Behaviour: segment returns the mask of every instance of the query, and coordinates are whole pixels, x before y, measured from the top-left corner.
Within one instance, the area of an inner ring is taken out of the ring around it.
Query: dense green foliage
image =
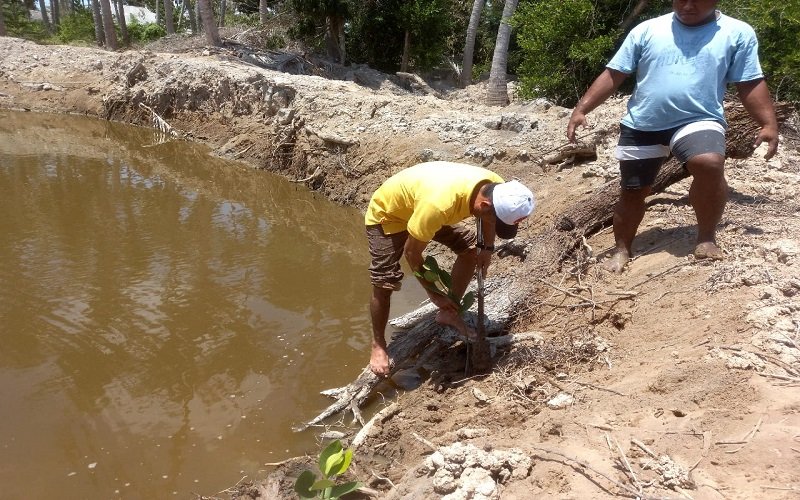
[[[530,97],[546,97],[566,106],[574,105],[604,66],[624,36],[620,29],[631,5],[630,1],[608,0],[561,0],[557,2],[521,2],[514,20],[518,30],[518,42],[524,55],[518,72],[523,95]],[[656,9],[650,9],[643,17],[648,17],[670,11],[670,7],[659,1]]]
[[[566,106],[574,105],[614,53],[626,34],[620,28],[635,2],[615,0],[570,0],[548,1],[522,0],[514,20],[523,61],[517,73],[521,82],[521,91],[525,97],[546,97]],[[800,47],[797,36],[800,31],[800,2],[776,2],[769,0],[722,0],[719,5],[721,12],[752,24],[759,38],[761,61],[771,89],[778,99],[800,102]],[[645,19],[672,11],[670,2],[650,2],[650,5],[631,27]],[[633,83],[629,80],[626,84],[628,89]]]
[[[0,0],[0,7],[3,11],[5,25],[9,36],[25,38],[40,42],[46,40],[48,36],[42,23],[30,19],[27,8],[22,0]]]
[[[800,2],[777,2],[770,0],[722,0],[720,4],[720,10],[729,15],[747,22],[754,28],[759,38],[760,58],[771,89],[776,98],[783,101],[800,102],[800,47],[798,35],[800,31]]]
[[[432,71],[454,75],[463,51],[473,0],[267,0],[271,14],[285,29],[268,35],[267,47],[277,49],[294,39],[302,41],[313,50],[330,51],[330,30],[336,26],[344,32],[345,61],[364,64],[389,72],[400,70],[406,39],[408,43],[408,70],[421,73]],[[648,2],[644,12],[632,19],[631,12],[639,2],[631,0],[521,0],[512,22],[515,29],[508,52],[508,74],[518,76],[523,97],[544,97],[566,106],[574,105],[614,53],[629,29],[645,19],[672,11],[670,1]],[[720,0],[719,7],[726,14],[752,24],[759,38],[761,61],[771,89],[777,99],[800,102],[800,45],[796,34],[800,31],[800,2],[776,2],[772,0]],[[24,0],[0,0],[8,34],[44,42],[85,43],[94,40],[91,12],[77,4],[73,14],[63,17],[55,34],[48,35],[40,22],[30,21]],[[475,43],[472,74],[477,81],[489,71],[504,0],[486,0]],[[225,24],[254,26],[259,23],[258,0],[229,1]],[[146,42],[164,35],[163,1],[159,0],[159,25],[145,25],[132,22],[129,29],[133,41]],[[156,8],[156,0],[131,0],[131,4]],[[181,5],[180,1],[175,8],[176,24]],[[629,90],[633,84],[630,78],[622,90]],[[211,2],[218,9],[219,0]],[[181,28],[189,28],[184,21]]]
[[[139,42],[149,42],[160,38],[166,35],[166,29],[161,25],[153,23],[141,23],[132,18],[127,22],[127,29],[132,41]]]
[[[56,37],[60,43],[72,43],[79,42],[92,43],[95,39],[94,23],[91,11],[81,8],[62,18]]]

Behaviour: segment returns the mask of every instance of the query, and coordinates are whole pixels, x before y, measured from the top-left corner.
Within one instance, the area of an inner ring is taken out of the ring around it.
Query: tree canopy
[[[309,49],[327,53],[334,60],[345,64],[362,63],[389,72],[403,70],[424,73],[434,70],[450,74],[452,83],[460,82],[459,65],[464,59],[469,24],[475,2],[460,0],[239,0],[228,0],[224,25],[258,25],[268,17],[287,30],[279,35],[264,38],[272,41],[267,48],[275,49],[277,43],[302,43]],[[517,79],[519,92],[525,98],[544,97],[562,105],[572,106],[602,70],[630,29],[641,21],[671,11],[669,2],[621,0],[520,0],[510,24],[513,28],[506,52],[508,80]],[[720,11],[753,25],[759,38],[761,61],[771,90],[778,100],[800,102],[800,47],[797,43],[797,34],[800,30],[800,2],[777,2],[770,0],[719,0]],[[95,41],[91,24],[92,0],[58,0],[66,13],[50,34],[42,23],[31,20],[28,11],[36,5],[32,0],[0,0],[6,32],[11,36],[21,36],[44,42]],[[492,61],[505,0],[485,0],[478,3],[478,20],[469,39],[472,51],[472,82],[487,77]],[[158,21],[152,26],[134,24],[131,31],[133,42],[143,42],[168,32],[163,0],[132,0],[131,4],[145,5],[158,11]],[[176,8],[176,31],[190,30],[194,22],[182,22],[194,8],[199,0],[172,0],[169,6]],[[222,0],[208,0],[215,17],[223,13]]]

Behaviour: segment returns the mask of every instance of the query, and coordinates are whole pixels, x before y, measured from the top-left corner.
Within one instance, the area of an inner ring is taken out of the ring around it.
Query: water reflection
[[[325,401],[312,395],[321,389],[345,384],[365,364],[369,339],[367,258],[360,213],[332,205],[294,184],[211,158],[200,147],[174,142],[154,145],[152,131],[87,119],[0,112],[0,393],[5,401],[0,407],[0,482],[9,498],[45,496],[159,498],[171,493],[213,493],[260,469],[257,462],[299,454],[314,446],[311,435],[290,433],[290,425],[320,409]],[[408,309],[421,298],[421,290],[411,287],[395,300],[393,313]]]

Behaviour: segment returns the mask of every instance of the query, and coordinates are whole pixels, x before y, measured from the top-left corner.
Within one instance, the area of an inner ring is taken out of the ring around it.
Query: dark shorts
[[[381,225],[367,225],[366,231],[371,259],[371,263],[369,267],[371,282],[375,287],[397,290],[401,289],[401,282],[404,275],[401,269],[401,260],[408,235],[407,231],[389,235],[385,234]],[[454,226],[443,226],[434,236],[434,240],[446,246],[459,255],[475,247],[476,243],[476,237],[475,232],[462,223]]]
[[[671,153],[684,165],[694,156],[709,153],[725,154],[725,130],[719,122],[711,121],[701,121],[662,131],[639,131],[621,124],[620,139],[614,155],[620,161],[621,185],[622,189],[639,189],[653,184],[661,167]]]

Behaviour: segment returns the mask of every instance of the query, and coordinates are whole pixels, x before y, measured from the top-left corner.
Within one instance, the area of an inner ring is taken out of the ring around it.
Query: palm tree
[[[43,22],[45,29],[48,34],[52,34],[52,30],[48,15],[46,9],[45,0],[39,0],[39,4]]]
[[[7,36],[7,33],[5,24],[3,14],[2,6],[0,6],[0,36]]]
[[[485,0],[474,0],[473,7],[468,27],[462,65],[461,84],[464,88],[472,82],[472,72],[474,49],[479,23],[483,8],[485,4]]]
[[[227,8],[227,4],[226,0],[220,0],[220,17],[219,24],[220,28],[225,26],[225,17]]]
[[[127,25],[124,12],[123,0],[112,0],[114,2],[117,13],[117,17],[120,30],[123,40],[123,44],[126,46],[130,45],[130,37],[127,29]]]
[[[519,0],[506,0],[503,12],[501,23],[499,28],[494,51],[488,86],[487,105],[496,105],[503,106],[508,105],[507,74],[506,76],[508,53],[508,49],[510,42],[512,30],[509,22],[515,11]]]
[[[111,50],[117,50],[118,44],[111,9],[110,0],[99,0],[102,14],[103,23],[106,47]]]
[[[98,46],[105,46],[105,38],[104,33],[102,16],[99,3],[99,0],[91,0],[91,4],[94,23],[95,36]]]
[[[217,26],[214,20],[213,9],[210,0],[197,0],[198,8],[202,22],[204,32],[205,32],[207,43],[210,45],[218,47],[222,45]]]
[[[164,0],[164,8],[165,28],[167,35],[173,34],[175,33],[174,14],[174,7],[173,0]]]
[[[324,20],[325,26],[325,40],[328,56],[338,62],[344,64],[346,59],[344,26],[348,12],[348,2],[345,0],[296,0],[292,2],[294,10],[299,14],[313,18],[320,21]]]
[[[267,0],[259,0],[259,12],[260,22],[262,25],[267,23],[268,19],[268,7]]]
[[[51,0],[50,4],[51,8],[53,26],[57,29],[60,23],[60,6],[58,0]]]
[[[184,6],[188,15],[190,26],[191,31],[194,36],[198,33],[197,18],[195,14],[195,11],[190,2],[190,0],[183,0]],[[180,23],[180,17],[179,20]]]

